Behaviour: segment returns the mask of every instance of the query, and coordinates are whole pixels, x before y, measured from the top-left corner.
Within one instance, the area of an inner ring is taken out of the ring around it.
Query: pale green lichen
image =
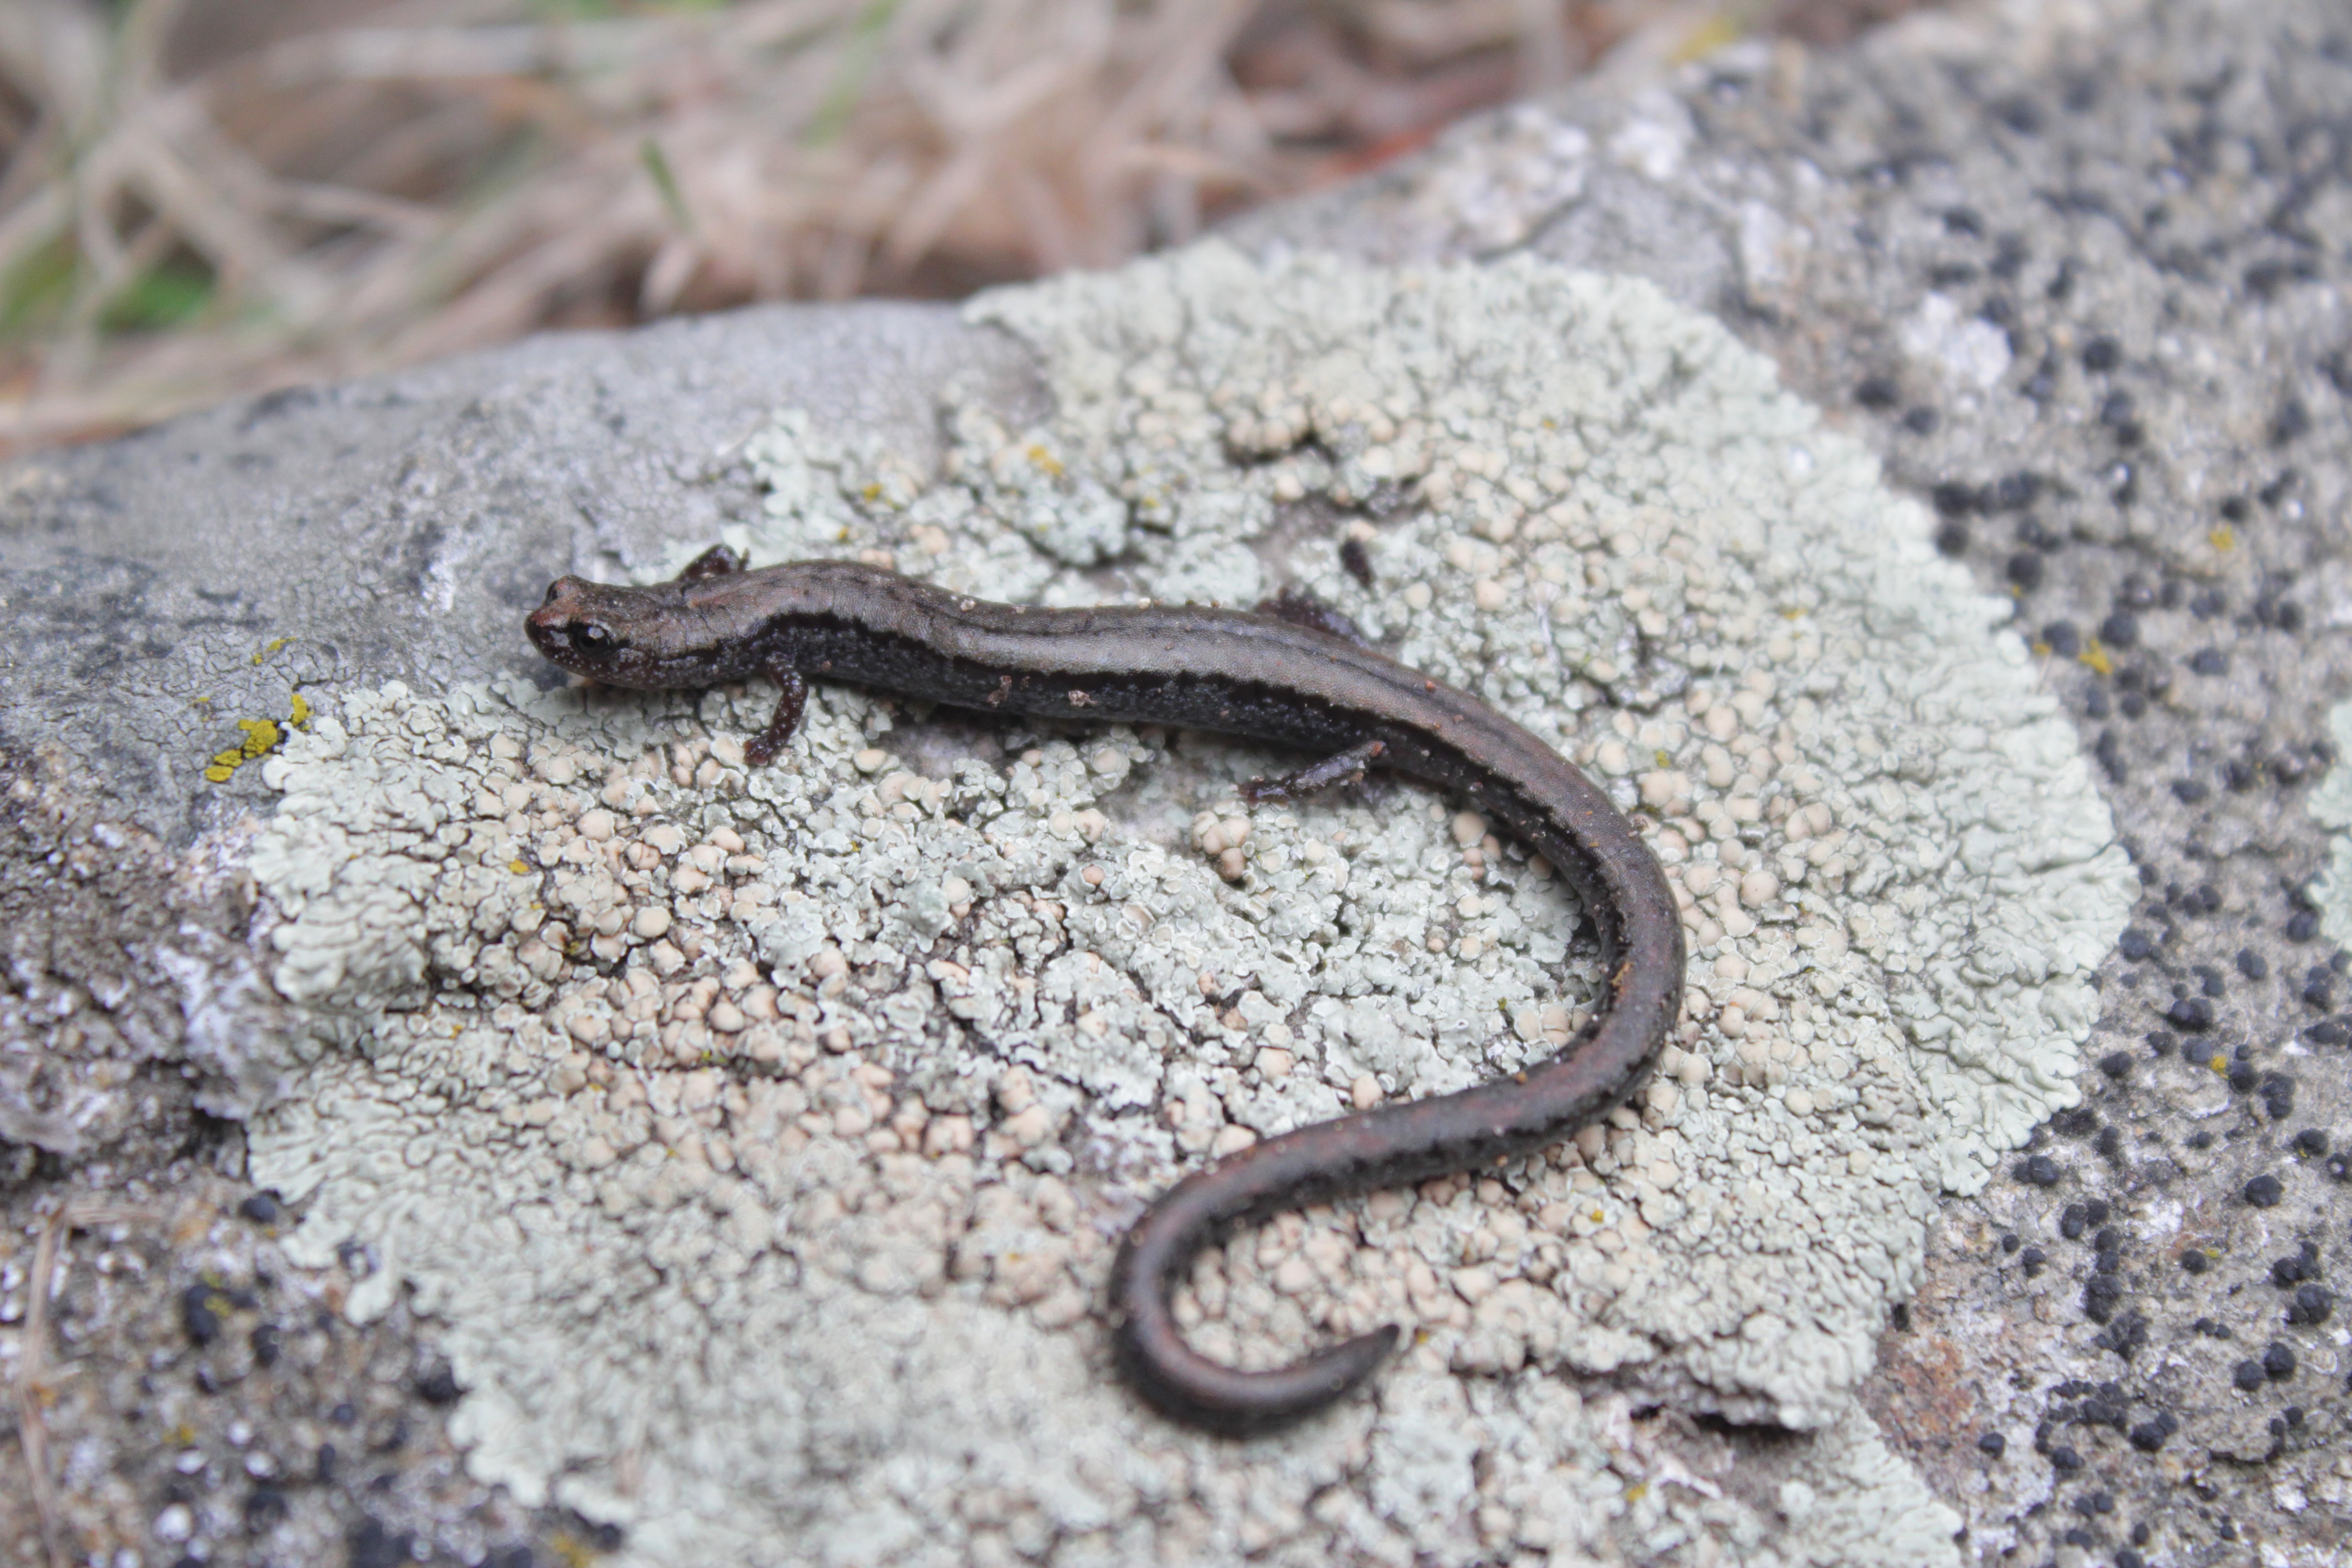
[[[2352,755],[2352,702],[2331,709],[2327,721],[2338,761],[2310,795],[2307,809],[2315,821],[2330,829],[2328,865],[2311,885],[2326,939],[2338,947],[2352,946],[2352,765],[2339,760]]]
[[[1386,272],[1309,258],[1265,268],[1209,246],[1127,269],[991,296],[972,310],[1036,346],[1055,409],[1033,429],[950,395],[949,463],[938,478],[789,413],[752,444],[768,511],[728,534],[759,560],[855,552],[992,598],[1255,598],[1268,574],[1254,545],[1295,533],[1288,570],[1415,664],[1478,690],[1583,763],[1644,820],[1684,902],[1692,947],[1687,1018],[1644,1098],[1545,1158],[1276,1220],[1205,1258],[1178,1303],[1196,1343],[1247,1365],[1387,1321],[1418,1331],[1374,1394],[1285,1436],[1235,1448],[1158,1422],[1111,1377],[1095,1311],[1117,1232],[1139,1202],[1202,1159],[1374,1099],[1439,1092],[1535,1059],[1566,1037],[1597,976],[1564,889],[1472,816],[1393,784],[1244,815],[1229,787],[1278,759],[1156,731],[923,732],[893,756],[894,703],[824,687],[784,761],[743,767],[768,692],[359,694],[265,765],[287,797],[253,858],[279,914],[278,986],[353,1042],[253,1131],[256,1173],[310,1204],[296,1251],[317,1261],[358,1235],[384,1259],[353,1310],[413,1280],[472,1391],[456,1418],[479,1473],[627,1523],[646,1562],[1424,1560],[1725,1552],[1752,1562],[1948,1561],[1951,1526],[1852,1403],[1886,1308],[1912,1289],[1937,1191],[1971,1188],[2072,1087],[2098,962],[2136,888],[2074,743],[2002,614],[1929,547],[1927,520],[1720,329],[1639,284],[1540,266]],[[1817,1429],[1768,1508],[1714,1484],[1725,1441],[1636,1418],[1659,1403]],[[1379,574],[1368,590],[1340,568],[1335,530],[1353,531]]]

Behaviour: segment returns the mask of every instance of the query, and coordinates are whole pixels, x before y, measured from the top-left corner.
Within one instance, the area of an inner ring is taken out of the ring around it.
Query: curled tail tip
[[[1393,1323],[1316,1352],[1286,1367],[1265,1372],[1242,1372],[1208,1361],[1175,1338],[1139,1327],[1132,1320],[1121,1324],[1116,1337],[1118,1362],[1129,1383],[1157,1409],[1171,1418],[1225,1436],[1248,1436],[1286,1427],[1318,1414],[1361,1385],[1395,1348],[1402,1332]]]

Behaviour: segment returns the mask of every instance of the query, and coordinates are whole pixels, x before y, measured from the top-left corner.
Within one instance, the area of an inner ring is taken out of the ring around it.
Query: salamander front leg
[[[739,574],[746,568],[743,558],[730,546],[722,543],[713,546],[688,563],[676,580],[682,583]]]
[[[745,743],[745,760],[754,766],[763,766],[780,754],[800,724],[804,710],[808,689],[805,679],[796,669],[777,667],[765,672],[780,686],[780,699],[768,727]]]
[[[1384,742],[1371,739],[1291,773],[1274,778],[1252,780],[1238,791],[1245,801],[1255,804],[1296,800],[1328,788],[1360,781],[1367,767],[1377,760],[1386,750]]]

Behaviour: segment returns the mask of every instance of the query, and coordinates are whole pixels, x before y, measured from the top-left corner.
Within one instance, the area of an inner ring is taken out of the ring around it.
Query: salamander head
[[[716,647],[708,617],[696,612],[677,584],[641,587],[603,584],[567,575],[551,584],[542,605],[527,617],[526,633],[543,656],[564,669],[614,686],[652,689],[705,685],[733,676],[722,647]]]

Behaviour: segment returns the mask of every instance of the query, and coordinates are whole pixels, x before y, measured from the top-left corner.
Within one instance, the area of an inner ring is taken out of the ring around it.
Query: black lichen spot
[[[2104,1075],[2112,1080],[2121,1081],[2128,1076],[2132,1064],[2132,1059],[2126,1052],[2116,1051],[2105,1055],[2098,1059],[2097,1067]]]
[[[2027,1247],[2019,1256],[2019,1265],[2028,1279],[2035,1278],[2047,1262],[2046,1255],[2037,1247]]]
[[[207,1285],[196,1284],[185,1288],[180,1294],[180,1316],[183,1331],[193,1344],[200,1347],[212,1344],[221,1331],[220,1310],[227,1305],[216,1290]]]
[[[428,1404],[438,1406],[452,1405],[461,1397],[464,1391],[456,1380],[453,1368],[445,1363],[430,1368],[416,1379],[415,1386],[416,1394]]]
[[[2247,1358],[2237,1363],[2232,1371],[2232,1383],[2240,1391],[2250,1393],[2262,1387],[2265,1380],[2262,1362]]]
[[[2010,582],[2021,591],[2031,592],[2038,588],[2043,580],[2045,570],[2045,558],[2037,552],[2028,550],[2018,552],[2011,556],[2005,565],[2005,574]]]
[[[1976,487],[1964,481],[1948,480],[1936,484],[1931,490],[1931,501],[1937,512],[1942,516],[1964,516],[1979,510],[1979,492]]]
[[[2228,674],[2230,664],[2228,654],[2221,649],[2209,647],[2195,651],[2187,661],[2192,671],[2200,676],[2219,677]]]
[[[2081,652],[2082,643],[2078,630],[2070,620],[2059,620],[2049,623],[2042,630],[2042,639],[2055,656],[2064,658],[2073,658]]]
[[[2258,981],[2266,978],[2268,972],[2267,961],[2260,953],[2250,948],[2242,948],[2235,957],[2235,963],[2242,976],[2250,980]]]
[[[281,1331],[273,1323],[264,1322],[255,1327],[250,1335],[250,1342],[256,1363],[265,1368],[274,1366],[281,1354]]]
[[[1999,1431],[1988,1431],[1980,1436],[1977,1442],[1978,1449],[1996,1460],[2004,1455],[2006,1447],[2006,1436]]]
[[[2335,1300],[2331,1291],[2326,1286],[2316,1283],[2305,1283],[2295,1289],[2294,1301],[2285,1315],[2285,1321],[2290,1325],[2315,1325],[2325,1322],[2331,1317]]]
[[[1864,378],[1856,384],[1853,395],[1857,404],[1871,410],[1883,412],[1895,406],[1900,401],[1900,389],[1895,379],[1887,375],[1872,375]]]
[[[2273,447],[2280,447],[2290,444],[2310,431],[2313,422],[2309,410],[2300,397],[2290,395],[2283,400],[2273,417],[2269,434]]]
[[[1957,558],[1966,553],[1970,542],[1970,531],[1967,521],[1955,518],[1943,520],[1938,525],[1934,537],[1934,542],[1939,552],[1948,558]]]
[[[2299,1131],[2291,1141],[2289,1147],[2296,1156],[2305,1158],[2324,1158],[2329,1151],[2329,1137],[2323,1129],[2313,1127]]]
[[[2170,1055],[2179,1044],[2178,1038],[2167,1031],[2159,1030],[2149,1031],[2143,1038],[2154,1057],[2162,1058]]]
[[[2306,1239],[2297,1252],[2273,1260],[2271,1270],[2273,1284],[2281,1288],[2290,1288],[2299,1281],[2319,1278],[2319,1260],[2316,1247]]]
[[[2276,1206],[2283,1199],[2284,1193],[2283,1184],[2276,1176],[2267,1173],[2254,1176],[2245,1184],[2242,1194],[2247,1203],[2256,1207],[2268,1208]]]
[[[264,1190],[250,1194],[239,1204],[237,1211],[241,1217],[257,1224],[268,1225],[277,1223],[282,1212],[277,1194],[271,1191]]]
[[[2123,1287],[2119,1279],[2109,1273],[2096,1273],[2092,1276],[2084,1288],[2082,1302],[2085,1316],[2095,1322],[2105,1325],[2111,1320],[2123,1294]]]
[[[1922,437],[1933,435],[1940,426],[1940,415],[1931,406],[1920,405],[1907,410],[1902,417],[1901,424],[1907,432]]]
[[[2178,1429],[2178,1421],[2169,1412],[2158,1411],[2154,1416],[2132,1426],[2127,1435],[2129,1442],[2137,1450],[2152,1453],[2158,1451]]]
[[[2087,1207],[2083,1203],[2068,1204],[2062,1213],[2059,1224],[2061,1235],[2068,1240],[2079,1239],[2084,1233],[2087,1222]]]
[[[2186,996],[2174,1000],[2166,1016],[2175,1026],[2189,1032],[2203,1032],[2211,1028],[2215,1020],[2215,1013],[2210,1000],[2202,996]]]
[[[2291,915],[2283,929],[2288,941],[2298,944],[2309,942],[2318,933],[2319,922],[2316,911],[2303,909]]]
[[[2292,1348],[2273,1341],[2265,1349],[2261,1361],[2262,1371],[2271,1381],[2283,1381],[2294,1375],[2297,1366],[2297,1359]]]
[[[2273,1072],[2263,1076],[2260,1089],[2265,1110],[2273,1121],[2282,1121],[2292,1118],[2294,1110],[2295,1080],[2288,1074]]]
[[[2125,610],[2118,610],[2109,615],[2101,624],[2099,633],[2101,639],[2112,648],[2126,649],[2138,646],[2139,627],[2136,616]]]
[[[2078,1451],[2070,1446],[2060,1445],[2053,1447],[2048,1456],[2053,1468],[2063,1475],[2074,1473],[2082,1468],[2084,1462]]]
[[[2112,729],[2102,730],[2094,748],[2095,756],[2108,777],[2116,783],[2123,783],[2127,775],[2127,767],[2121,752],[2119,740]]]
[[[2208,799],[2211,792],[2210,785],[2200,780],[2190,779],[2178,779],[2170,782],[2169,787],[2172,794],[2184,805],[2199,805]]]
[[[2311,280],[2320,276],[2315,263],[2305,256],[2288,258],[2266,258],[2249,266],[2242,274],[2242,283],[2248,293],[2266,302],[2273,299],[2284,287],[2292,282]]]
[[[2054,1186],[2061,1178],[2062,1169],[2053,1158],[2044,1154],[2035,1154],[2020,1163],[2014,1173],[2018,1178],[2030,1184],[2045,1187]]]
[[[2113,336],[2098,335],[2085,342],[2081,353],[2081,361],[2085,370],[2098,374],[2113,371],[2122,361],[2120,343]]]
[[[2146,931],[2137,927],[2126,927],[2118,939],[2118,950],[2126,960],[2136,963],[2146,961],[2155,952],[2155,942]]]

